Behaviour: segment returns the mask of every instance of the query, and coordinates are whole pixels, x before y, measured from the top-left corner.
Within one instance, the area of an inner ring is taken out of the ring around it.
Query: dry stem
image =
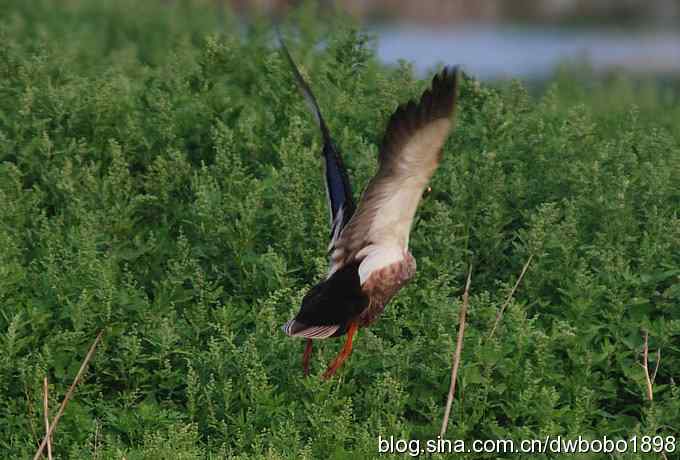
[[[525,264],[516,282],[508,296],[505,302],[497,314],[494,324],[488,338],[489,339],[493,336],[496,329],[500,321],[505,310],[509,304],[516,291],[528,268],[533,258],[533,254],[531,254]]]
[[[48,380],[45,375],[43,382],[43,404],[44,414],[45,430],[47,441],[47,446],[48,460],[52,460],[51,439],[48,435],[50,431],[49,416],[49,411],[48,388]]]
[[[459,326],[455,352],[453,357],[453,361],[451,373],[451,380],[445,410],[445,412],[440,433],[440,437],[444,437],[447,427],[455,391],[457,377],[463,344],[463,340],[465,328],[466,315],[469,299],[469,290],[471,282],[471,266],[470,266],[463,296],[463,302],[459,314]]]
[[[649,339],[649,335],[648,331],[644,331],[643,359],[641,365],[645,373],[646,384],[647,390],[647,398],[649,401],[653,401],[653,385],[655,381],[657,373],[659,368],[661,355],[660,349],[657,349],[656,354],[656,362],[654,370],[650,378],[648,362],[649,349],[648,345]]]
[[[79,370],[73,382],[69,388],[62,402],[56,415],[50,424],[49,428],[38,449],[32,460],[38,460],[42,454],[43,451],[50,438],[71,398],[80,379],[93,355],[97,345],[99,342],[103,334],[103,329],[97,336],[91,346],[81,365]]]
[[[643,359],[641,365],[643,369],[645,374],[647,394],[647,398],[650,402],[653,401],[653,381],[650,377],[649,369],[648,364],[648,341],[649,335],[648,331],[645,331],[644,334]],[[658,360],[657,362],[657,370],[658,368]],[[655,370],[654,375],[657,374]]]
[[[98,438],[99,428],[100,425],[98,419],[97,421],[96,419],[95,424],[94,446],[93,459],[95,460],[99,458],[98,453],[98,448],[99,442]]]
[[[643,358],[640,364],[644,371],[646,382],[647,398],[650,403],[653,401],[653,387],[660,363],[660,349],[657,349],[656,356],[657,358],[654,371],[651,377],[650,376],[648,363],[649,347],[649,333],[645,329],[644,334]],[[667,460],[667,456],[664,452],[660,452],[660,456],[665,460]]]

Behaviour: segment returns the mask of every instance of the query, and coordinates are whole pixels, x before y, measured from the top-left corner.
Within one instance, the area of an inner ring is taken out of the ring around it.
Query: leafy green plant
[[[416,219],[411,243],[419,274],[388,307],[380,321],[359,334],[353,357],[334,381],[323,382],[317,377],[341,344],[328,340],[315,348],[312,378],[303,379],[300,364],[302,344],[279,333],[279,326],[296,310],[306,290],[325,275],[328,228],[317,133],[265,25],[256,22],[240,33],[228,15],[220,24],[208,2],[52,1],[0,1],[0,35],[0,319],[0,458],[31,457],[43,434],[42,379],[49,377],[51,411],[55,411],[94,336],[103,328],[106,335],[55,434],[52,448],[60,458],[135,459],[184,458],[377,458],[377,438],[435,439],[443,412],[461,294],[469,262],[473,267],[471,296],[458,390],[447,435],[462,439],[529,439],[549,435],[628,438],[633,435],[679,435],[680,419],[680,270],[680,139],[677,135],[677,112],[666,112],[665,101],[620,83],[599,86],[596,100],[571,98],[575,88],[562,78],[536,100],[517,82],[499,89],[465,77],[456,131],[444,147],[443,162]],[[359,192],[372,174],[385,121],[397,105],[426,87],[406,64],[389,69],[378,62],[365,35],[340,18],[326,30],[310,3],[292,14],[301,33],[290,44],[319,99]],[[652,401],[647,401],[641,355],[645,330],[649,333],[650,367],[657,365],[655,350],[662,350]],[[533,261],[493,337],[488,338],[496,316],[530,255]],[[625,104],[607,104],[625,94]],[[496,458],[471,453],[461,458]]]

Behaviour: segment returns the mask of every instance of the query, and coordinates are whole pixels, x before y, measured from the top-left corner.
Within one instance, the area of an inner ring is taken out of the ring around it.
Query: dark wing
[[[452,115],[455,110],[459,83],[458,70],[446,68],[432,79],[432,87],[424,92],[418,103],[412,101],[399,107],[389,120],[379,154],[379,169],[364,191],[357,210],[340,235],[332,250],[331,259],[331,273],[354,260],[362,260],[359,270],[361,284],[374,270],[402,260],[407,249],[412,222],[423,192],[440,161],[442,148],[452,127]]]
[[[343,163],[341,155],[331,139],[330,134],[315,97],[309,86],[301,75],[284,42],[280,32],[277,27],[277,36],[284,55],[290,65],[297,85],[305,100],[310,111],[314,116],[322,134],[325,171],[325,181],[330,214],[331,237],[331,247],[337,239],[342,229],[351,218],[355,210],[355,205],[348,176]]]

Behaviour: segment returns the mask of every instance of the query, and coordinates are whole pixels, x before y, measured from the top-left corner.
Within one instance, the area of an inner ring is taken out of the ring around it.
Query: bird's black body
[[[359,278],[357,262],[343,267],[327,279],[314,286],[304,297],[300,311],[296,317],[296,321],[303,325],[323,325],[328,326],[338,324],[342,326],[329,337],[337,337],[345,334],[347,327],[347,318],[355,318],[368,307],[369,299],[362,289]]]

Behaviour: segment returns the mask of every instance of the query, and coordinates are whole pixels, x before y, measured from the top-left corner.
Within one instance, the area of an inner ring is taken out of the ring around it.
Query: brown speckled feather
[[[354,215],[342,232],[331,253],[332,266],[331,272],[369,252],[366,247],[377,246],[373,252],[383,252],[384,256],[379,257],[378,265],[383,265],[399,259],[407,248],[411,224],[424,189],[439,163],[441,156],[441,150],[453,124],[451,117],[455,107],[458,88],[458,74],[457,69],[445,69],[434,77],[431,88],[425,91],[418,103],[412,101],[399,107],[389,120],[379,154],[379,169],[368,185]],[[370,262],[361,272],[362,283],[373,268],[377,268]]]

